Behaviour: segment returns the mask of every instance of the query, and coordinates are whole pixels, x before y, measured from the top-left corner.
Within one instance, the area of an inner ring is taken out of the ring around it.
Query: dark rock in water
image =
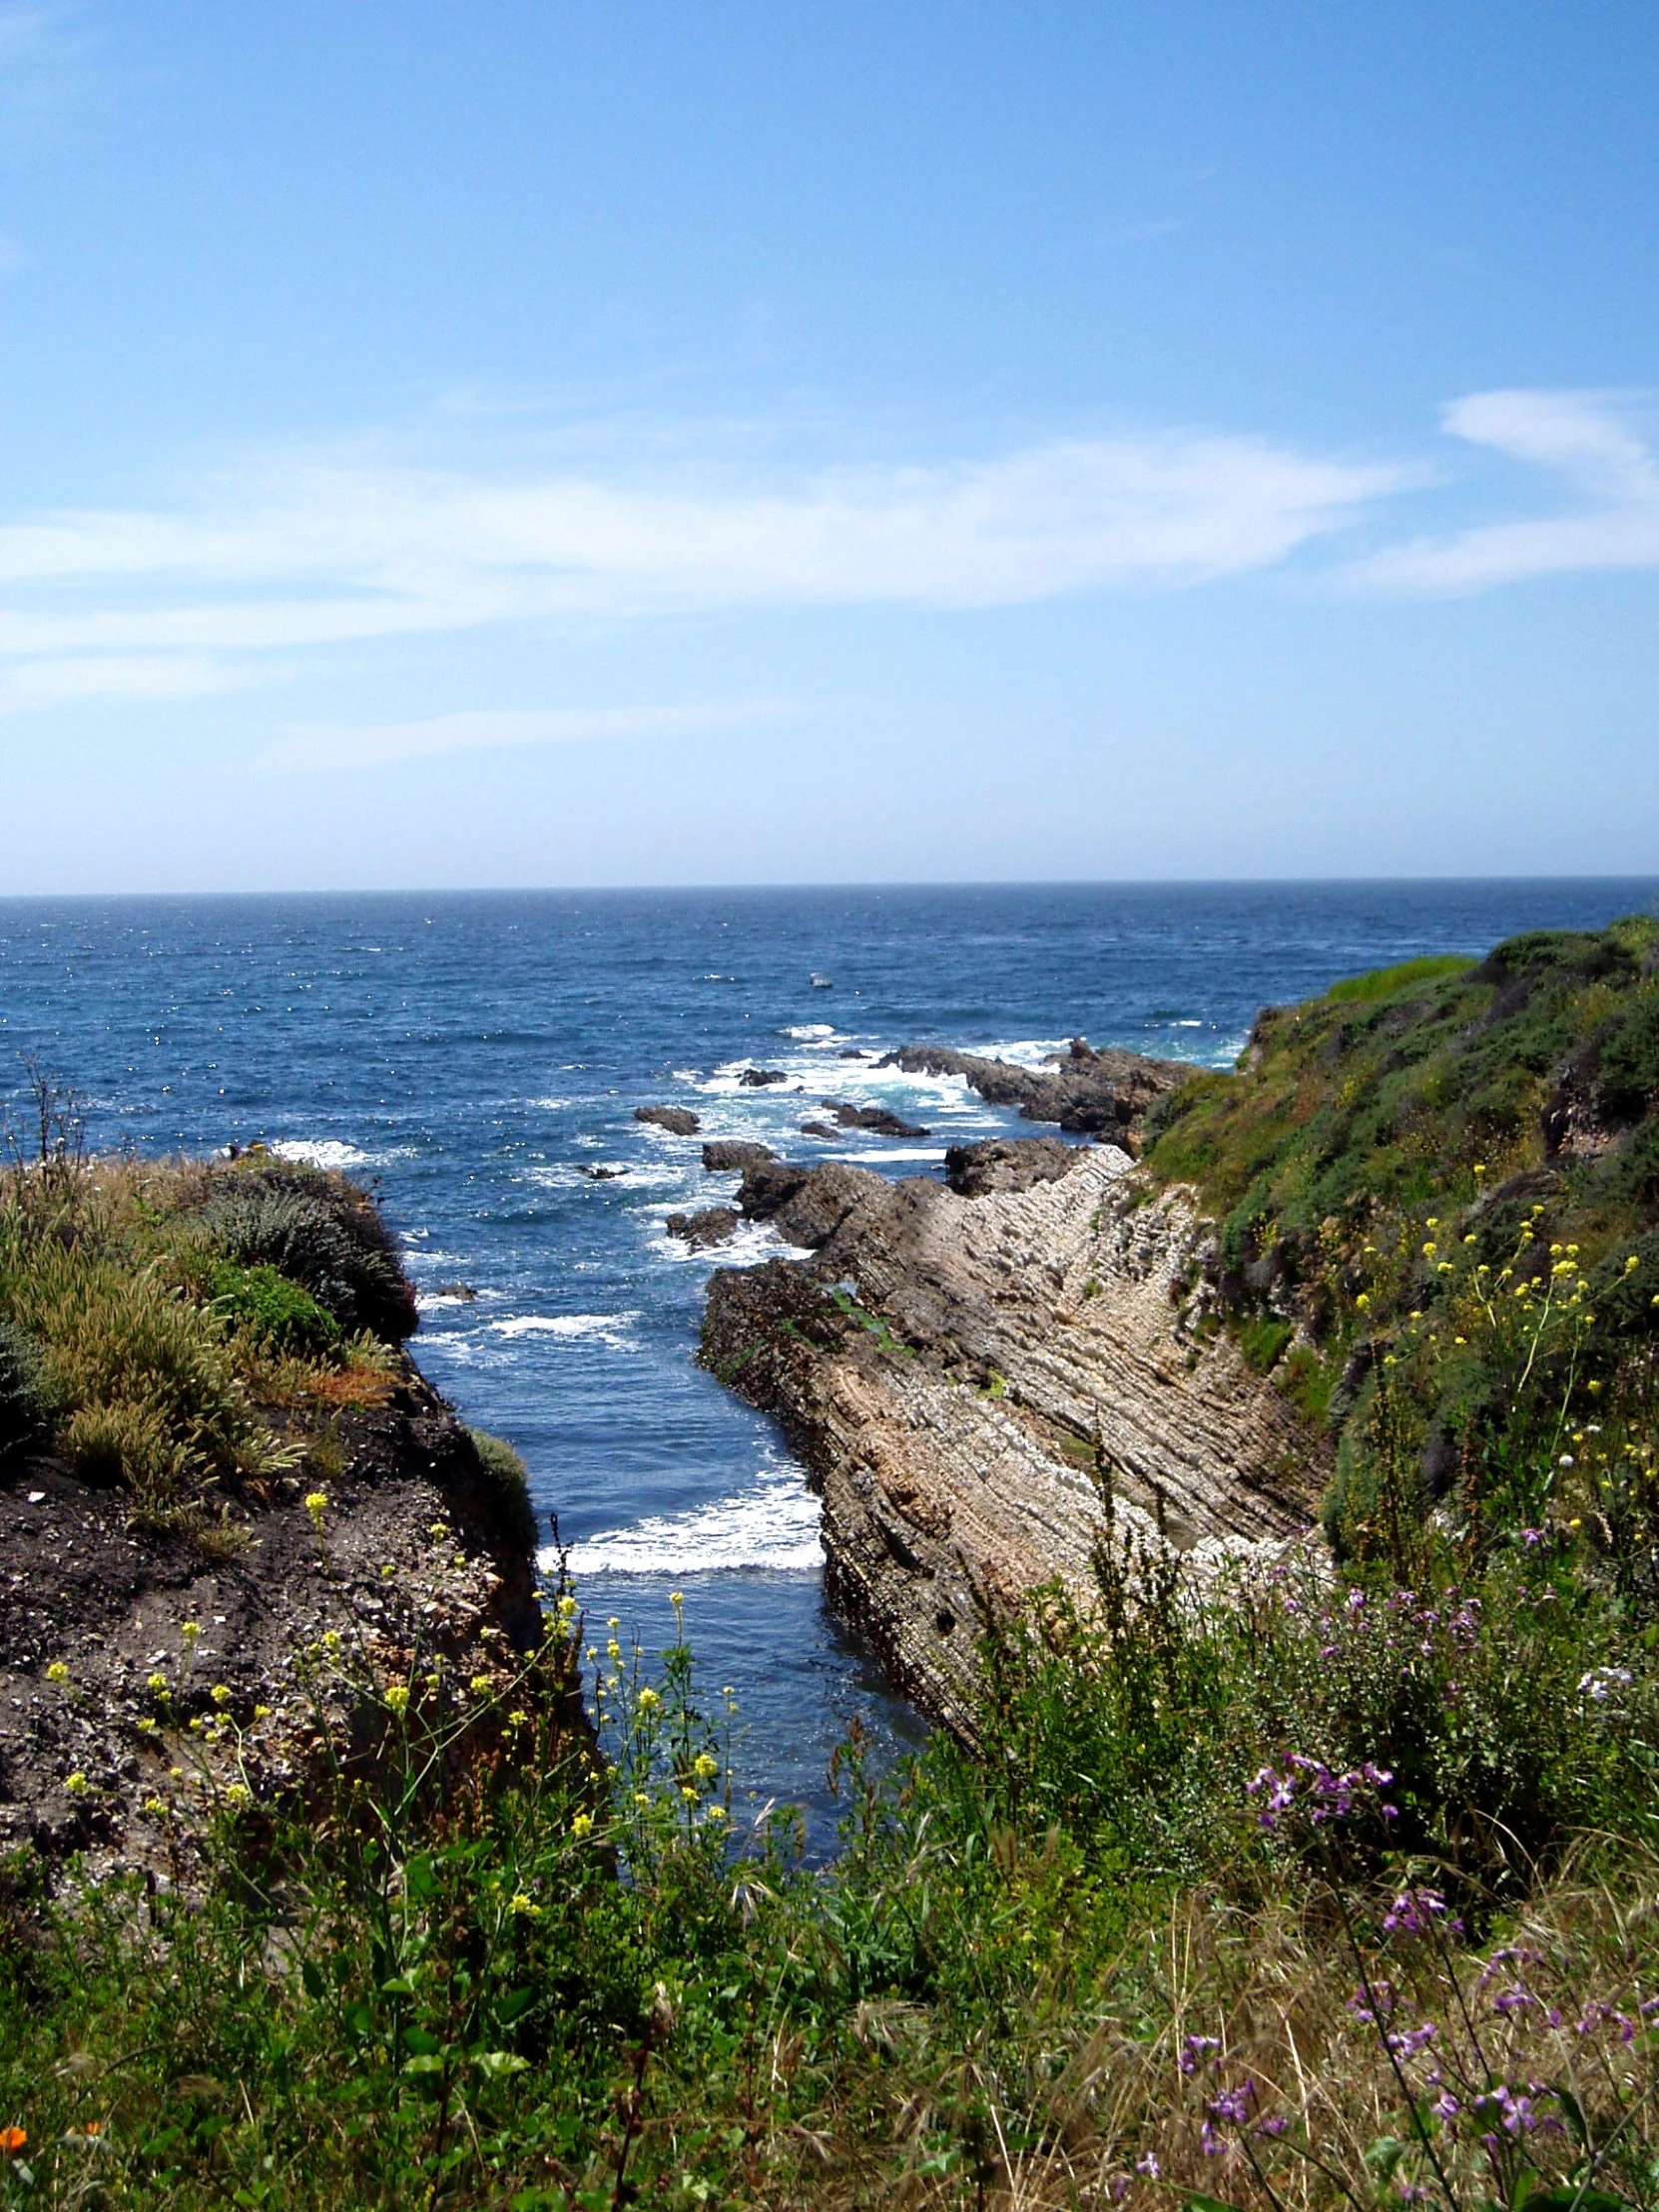
[[[750,1168],[765,1165],[778,1157],[771,1148],[761,1143],[737,1140],[713,1140],[705,1143],[702,1149],[702,1163],[706,1173],[747,1172]]]
[[[821,1122],[809,1120],[800,1125],[801,1134],[821,1140],[831,1140],[838,1134],[836,1130]]]
[[[1024,1119],[1055,1122],[1074,1134],[1092,1134],[1134,1153],[1136,1125],[1153,1102],[1189,1079],[1195,1071],[1185,1063],[1158,1060],[1116,1048],[1093,1049],[1081,1038],[1072,1040],[1066,1055],[1054,1054],[1037,1069],[935,1046],[909,1046],[886,1056],[879,1064],[914,1073],[961,1075],[987,1102],[1017,1108]]]
[[[657,1126],[674,1135],[689,1136],[698,1133],[700,1125],[697,1115],[686,1108],[669,1105],[651,1105],[636,1108],[633,1113],[636,1121]]]
[[[837,1056],[844,1060],[860,1060],[867,1056],[863,1048],[841,1048]]]
[[[432,1294],[435,1298],[463,1303],[475,1303],[478,1295],[475,1289],[461,1281],[438,1287]]]
[[[789,1079],[787,1071],[752,1067],[742,1071],[739,1079],[741,1086],[759,1088],[786,1083]]]
[[[945,1154],[945,1178],[949,1187],[963,1197],[977,1198],[994,1193],[1023,1191],[1041,1183],[1057,1180],[1069,1172],[1085,1154],[1082,1147],[1069,1146],[1054,1137],[1023,1139],[992,1139],[970,1145],[951,1146]]]
[[[921,1138],[930,1134],[927,1128],[907,1123],[887,1109],[879,1107],[859,1107],[847,1102],[826,1099],[821,1102],[842,1128],[858,1128],[894,1138]]]
[[[703,1249],[729,1241],[739,1225],[741,1217],[735,1209],[728,1207],[713,1207],[690,1214],[678,1213],[669,1216],[665,1225],[667,1234],[684,1241],[694,1249]]]
[[[623,1168],[601,1165],[582,1166],[581,1172],[585,1177],[595,1180],[608,1180],[619,1179],[627,1173]]]

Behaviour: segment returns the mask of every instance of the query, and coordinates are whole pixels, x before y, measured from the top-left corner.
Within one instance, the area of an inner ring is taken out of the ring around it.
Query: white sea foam
[[[897,1161],[921,1161],[940,1163],[944,1160],[946,1148],[910,1147],[895,1145],[889,1142],[883,1142],[860,1150],[840,1152],[830,1156],[837,1160],[865,1167],[874,1162]]]
[[[809,1023],[785,1026],[778,1033],[803,1042],[829,1042],[837,1040],[837,1033],[833,1025],[829,1023]]]
[[[1055,1055],[1066,1056],[1070,1040],[1066,1038],[1050,1038],[992,1042],[965,1048],[976,1056],[999,1059],[1009,1063],[1036,1069]]]
[[[791,1572],[817,1571],[822,1563],[819,1501],[808,1489],[799,1467],[782,1466],[761,1470],[753,1486],[680,1513],[648,1516],[630,1525],[602,1533],[572,1548],[569,1563],[575,1576],[606,1574],[683,1576],[710,1571],[756,1569]],[[550,1548],[539,1555],[538,1564],[548,1572],[558,1563]]]
[[[633,1311],[610,1315],[520,1316],[491,1322],[488,1326],[492,1333],[508,1339],[545,1335],[559,1340],[595,1342],[617,1350],[631,1349],[634,1341],[628,1333],[629,1325],[638,1321],[638,1313]]]
[[[269,1147],[276,1157],[295,1163],[335,1171],[364,1163],[368,1156],[357,1147],[341,1140],[278,1140]]]
[[[708,1269],[745,1269],[777,1259],[802,1260],[813,1257],[811,1248],[799,1248],[785,1242],[771,1224],[742,1222],[730,1238],[715,1247],[698,1249],[681,1239],[664,1236],[655,1246],[656,1256],[680,1265],[695,1264]],[[662,1217],[676,1208],[655,1208],[649,1211]]]

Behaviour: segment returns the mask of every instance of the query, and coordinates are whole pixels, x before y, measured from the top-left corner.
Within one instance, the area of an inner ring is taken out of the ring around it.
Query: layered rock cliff
[[[892,1183],[859,1168],[762,1163],[746,1176],[742,1204],[814,1257],[714,1276],[701,1356],[735,1390],[779,1419],[824,1499],[823,1528],[830,1602],[870,1639],[894,1680],[925,1712],[972,1738],[980,1617],[1055,1578],[1085,1590],[1108,1488],[1118,1529],[1139,1528],[1203,1559],[1230,1545],[1279,1539],[1304,1528],[1327,1475],[1322,1443],[1213,1320],[1205,1267],[1212,1236],[1184,1190],[1157,1191],[1122,1149],[1009,1139],[952,1154],[951,1187],[923,1178]]]

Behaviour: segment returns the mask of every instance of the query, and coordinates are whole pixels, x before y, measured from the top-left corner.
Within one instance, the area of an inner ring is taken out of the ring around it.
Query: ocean
[[[375,1187],[422,1296],[416,1358],[469,1421],[507,1436],[526,1458],[539,1513],[555,1513],[591,1619],[614,1615],[653,1653],[672,1635],[675,1590],[711,1701],[729,1684],[738,1699],[740,1799],[801,1804],[816,1847],[832,1832],[829,1758],[855,1718],[883,1760],[925,1733],[824,1608],[816,1503],[778,1434],[694,1365],[704,1286],[714,1265],[751,1265],[780,1249],[771,1231],[747,1230],[725,1250],[696,1256],[664,1233],[666,1216],[728,1197],[737,1179],[702,1173],[705,1137],[755,1137],[797,1157],[848,1159],[892,1175],[936,1175],[946,1144],[1020,1126],[951,1079],[909,1078],[844,1055],[926,1040],[1032,1060],[1077,1035],[1215,1067],[1231,1065],[1261,1004],[1311,995],[1342,975],[1429,952],[1481,950],[1522,928],[1593,925],[1659,904],[1659,880],[999,886],[15,900],[0,902],[0,1087],[19,1105],[29,1055],[83,1095],[92,1145],[158,1152],[264,1139],[288,1156],[340,1167]],[[898,1142],[855,1131],[805,1139],[798,1125],[827,1098],[889,1106],[930,1133]],[[648,1103],[684,1104],[702,1119],[699,1138],[675,1138],[632,1118]],[[745,1066],[784,1070],[785,1085],[743,1086]]]

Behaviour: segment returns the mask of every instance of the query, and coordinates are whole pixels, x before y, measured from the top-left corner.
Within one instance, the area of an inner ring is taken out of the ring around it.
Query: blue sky
[[[0,748],[9,802],[0,890],[1659,870],[1659,22],[1650,5],[973,5],[375,0],[244,7],[0,5]]]

